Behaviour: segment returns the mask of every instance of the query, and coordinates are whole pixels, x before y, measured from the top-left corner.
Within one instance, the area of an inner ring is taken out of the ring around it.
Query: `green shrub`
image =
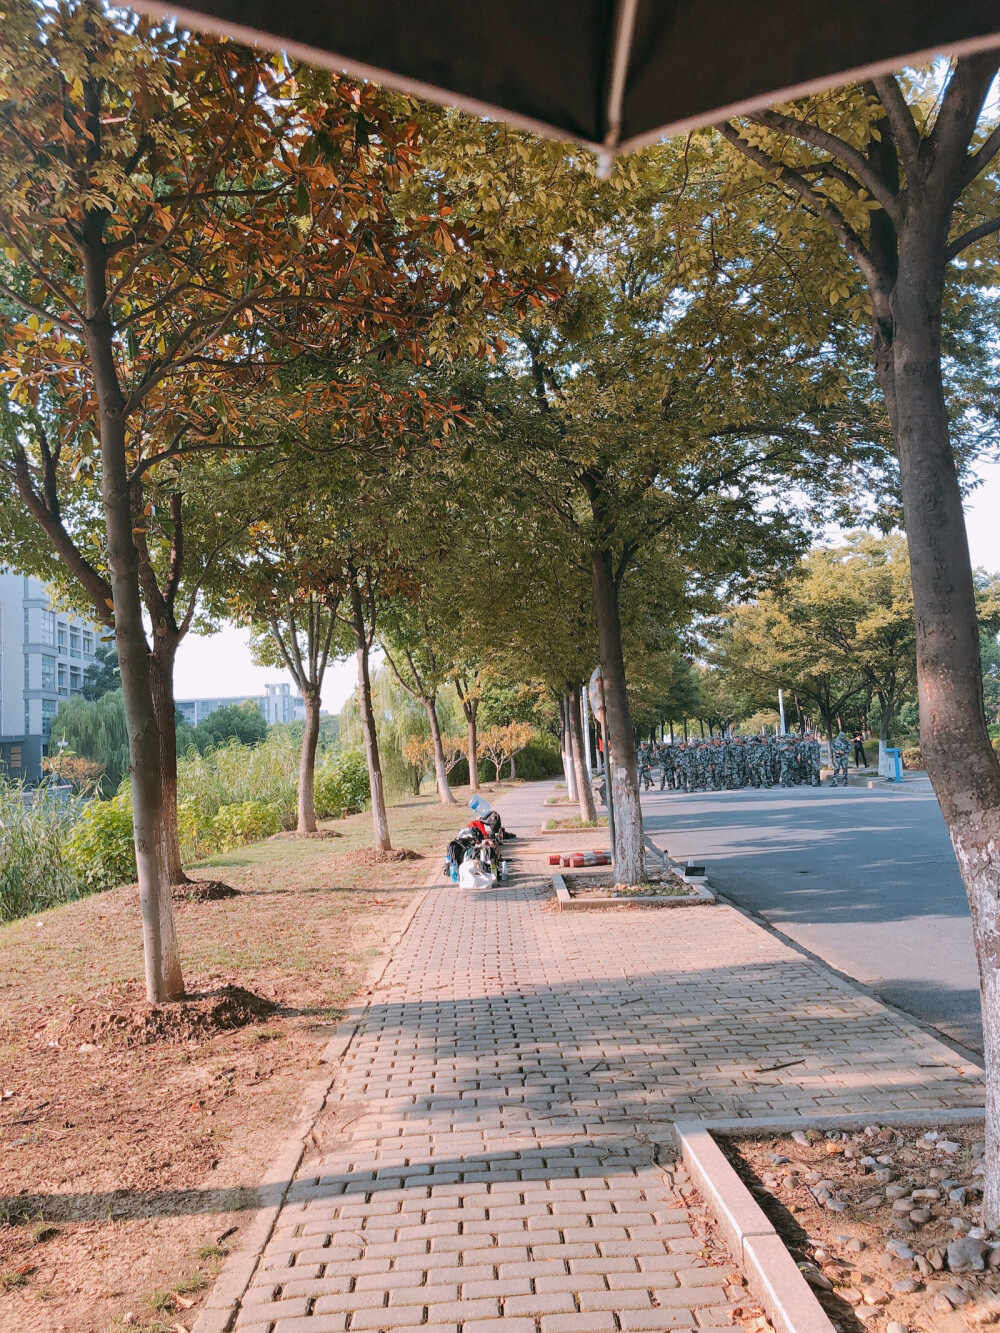
[[[902,759],[904,768],[911,770],[922,770],[924,766],[922,760],[920,745],[911,745],[902,748]]]
[[[178,763],[178,784],[179,802],[189,803],[197,815],[199,826],[206,826],[223,806],[255,801],[270,802],[279,808],[283,828],[294,827],[296,819],[299,748],[292,736],[285,732],[271,735],[259,745],[246,745],[234,740],[208,750],[202,755],[192,748]]]
[[[26,792],[19,785],[0,781],[0,922],[6,922],[78,897],[80,893],[80,883],[66,855],[66,843],[81,803],[73,797],[67,803],[49,795],[44,788],[34,792]]]
[[[539,731],[526,748],[516,756],[515,765],[518,778],[532,780],[552,776],[563,771],[558,740],[549,733]]]
[[[66,857],[76,875],[88,891],[96,891],[135,881],[137,874],[133,838],[131,791],[127,784],[110,800],[90,801],[69,834],[66,847]]]
[[[227,851],[246,843],[260,841],[281,830],[283,825],[281,811],[275,802],[253,800],[222,806],[211,821],[216,850]]]
[[[317,816],[321,818],[339,817],[362,811],[370,800],[370,787],[366,759],[363,751],[356,747],[348,747],[338,751],[317,769],[315,779],[315,800]]]

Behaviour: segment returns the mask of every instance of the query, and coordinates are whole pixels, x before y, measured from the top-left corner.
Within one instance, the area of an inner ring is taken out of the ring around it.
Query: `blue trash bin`
[[[891,770],[887,777],[887,781],[898,783],[903,782],[902,752],[901,748],[887,747],[886,754],[890,762]]]

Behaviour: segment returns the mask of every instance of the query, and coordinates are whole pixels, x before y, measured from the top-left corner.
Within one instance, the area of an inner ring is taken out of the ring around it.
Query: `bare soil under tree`
[[[5,1161],[0,1199],[0,1326],[24,1333],[107,1333],[108,1328],[189,1328],[226,1249],[239,1246],[254,1200],[253,1188],[293,1119],[304,1085],[320,1076],[318,1053],[381,945],[398,923],[415,887],[425,883],[440,845],[455,832],[457,813],[424,796],[389,811],[394,841],[425,854],[424,858],[372,863],[370,815],[337,820],[338,840],[274,840],[229,852],[211,863],[241,894],[212,902],[178,903],[174,910],[189,991],[208,996],[186,1007],[184,1020],[165,1025],[147,1022],[137,890],[126,886],[0,929],[0,1153]],[[244,988],[251,998],[223,991],[227,985]]]

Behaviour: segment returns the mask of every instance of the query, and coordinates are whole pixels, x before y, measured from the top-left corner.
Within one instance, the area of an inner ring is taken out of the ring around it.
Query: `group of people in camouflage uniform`
[[[759,736],[717,738],[659,745],[641,744],[636,754],[640,784],[648,789],[654,780],[653,769],[658,770],[659,787],[688,792],[803,785],[819,786],[821,766],[819,737],[811,733],[804,736]],[[839,737],[833,742],[834,785],[838,785],[837,744]],[[846,756],[850,748],[847,739],[843,763],[843,785],[847,785]]]

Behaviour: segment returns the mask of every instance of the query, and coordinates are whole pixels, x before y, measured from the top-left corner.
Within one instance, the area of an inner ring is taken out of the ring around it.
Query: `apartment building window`
[[[57,646],[61,652],[66,652],[68,647],[68,626],[64,623],[59,622],[57,629]]]
[[[85,655],[93,655],[94,651],[94,637],[91,631],[84,629],[82,637],[83,643],[83,651]]]
[[[80,667],[72,666],[70,670],[71,693],[75,694],[80,693],[82,686],[82,671]]]
[[[44,611],[42,615],[42,643],[47,646],[56,646],[56,624],[54,612]],[[28,612],[25,608],[25,641],[30,643],[30,635],[28,631]]]
[[[56,662],[55,658],[42,654],[41,661],[41,688],[44,690],[56,690]]]
[[[81,629],[77,626],[73,624],[70,628],[70,656],[78,658],[81,656]]]
[[[65,663],[59,662],[57,665],[57,674],[58,690],[59,694],[65,696],[69,694],[69,684],[68,669]]]
[[[48,740],[50,735],[52,722],[57,709],[57,701],[47,699],[42,701],[42,735],[44,740]]]

